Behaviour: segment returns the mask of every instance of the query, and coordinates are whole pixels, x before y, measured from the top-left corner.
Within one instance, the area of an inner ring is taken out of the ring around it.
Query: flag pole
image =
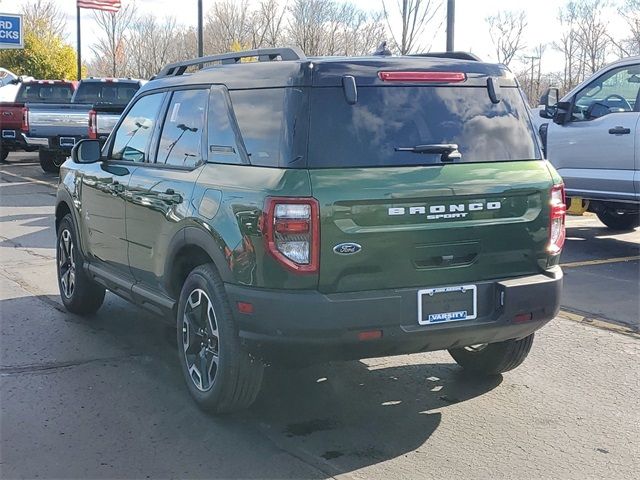
[[[198,48],[198,57],[203,57],[203,11],[202,0],[198,0],[197,4],[198,8],[197,36]]]
[[[82,70],[81,49],[81,29],[80,12],[80,8],[77,4],[77,80],[80,81],[82,77]]]

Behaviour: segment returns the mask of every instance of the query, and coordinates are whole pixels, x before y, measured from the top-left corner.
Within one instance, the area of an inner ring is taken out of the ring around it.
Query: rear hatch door
[[[326,292],[344,292],[393,288],[441,286],[538,273],[546,267],[549,218],[548,202],[552,181],[541,154],[521,92],[508,74],[487,75],[480,72],[450,77],[455,82],[384,82],[375,71],[368,82],[357,78],[357,102],[349,104],[342,86],[312,87],[310,95],[311,114],[308,161],[314,197],[319,200],[321,221],[320,290]],[[457,152],[434,152],[428,148],[410,151],[413,146],[456,145]]]

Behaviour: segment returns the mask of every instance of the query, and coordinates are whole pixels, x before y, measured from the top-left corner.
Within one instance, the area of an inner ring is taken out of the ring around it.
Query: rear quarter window
[[[541,156],[523,99],[518,87],[502,87],[500,103],[493,103],[485,87],[390,86],[386,87],[362,87],[358,89],[358,102],[352,106],[346,103],[342,88],[313,88],[310,97],[311,110],[308,159],[310,168],[364,167],[439,164],[441,155],[395,151],[396,147],[411,147],[428,144],[457,144],[462,155],[462,162],[482,162],[539,159]]]
[[[304,167],[306,149],[308,118],[307,100],[308,96],[305,88],[271,88],[247,90],[230,90],[232,106],[247,154],[252,165],[275,167]]]

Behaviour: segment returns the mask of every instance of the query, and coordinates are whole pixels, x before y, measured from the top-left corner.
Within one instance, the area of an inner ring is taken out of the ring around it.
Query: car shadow
[[[502,376],[479,378],[466,374],[454,363],[437,354],[433,364],[416,363],[416,357],[409,356],[374,360],[369,362],[339,362],[315,365],[299,369],[267,367],[262,391],[256,403],[247,411],[221,416],[210,415],[199,410],[189,396],[177,359],[176,332],[174,327],[108,293],[105,305],[89,320],[66,313],[57,296],[34,297],[52,308],[51,319],[38,334],[45,336],[60,331],[60,324],[64,321],[67,334],[89,337],[97,350],[121,349],[128,355],[118,380],[119,389],[99,408],[104,417],[117,416],[121,406],[140,412],[140,430],[153,423],[152,435],[159,429],[186,451],[205,452],[200,438],[235,438],[235,448],[248,451],[273,444],[319,470],[317,478],[348,472],[396,458],[420,448],[438,428],[449,407],[487,393],[501,384]],[[238,465],[237,476],[228,468],[218,475],[204,461],[198,469],[188,472],[191,477],[230,478],[260,478],[266,475],[262,471],[248,472],[246,466]],[[15,302],[10,311],[29,313],[34,296],[0,302],[0,310],[8,311],[7,302]],[[101,378],[113,371],[113,362],[92,362],[90,378]],[[78,402],[92,402],[91,391],[76,387],[71,390],[87,397]],[[280,478],[293,478],[291,472],[270,470],[270,475]],[[120,435],[119,426],[106,427],[109,435]],[[255,436],[257,432],[266,441],[255,446]],[[29,332],[25,332],[25,355],[29,346]],[[31,400],[24,397],[22,404],[28,406]],[[264,467],[279,468],[275,463]],[[144,445],[135,444],[136,448],[145,449]]]
[[[614,257],[618,257],[635,256],[640,254],[640,244],[637,239],[630,238],[637,236],[637,231],[631,231],[621,232],[613,231],[604,226],[600,227],[586,226],[567,226],[566,232],[566,241],[561,260],[562,263],[595,259],[604,259]]]
[[[465,372],[454,363],[404,364],[416,360],[409,356],[372,361],[369,365],[363,362],[346,362],[317,365],[298,370],[279,368],[268,368],[264,386],[259,399],[250,412],[252,417],[270,437],[275,439],[278,444],[304,452],[314,458],[332,474],[345,473],[402,456],[421,447],[437,429],[449,406],[473,399],[497,387],[502,381],[502,375],[481,378]]]
[[[415,450],[425,443],[438,427],[448,407],[481,396],[501,384],[503,376],[479,377],[466,373],[451,360],[446,363],[414,364],[416,357],[404,356],[374,360],[370,362],[335,362],[299,368],[269,366],[266,371],[262,390],[255,404],[247,411],[219,417],[208,415],[213,429],[223,420],[225,427],[251,424],[280,447],[304,458],[328,474],[344,473],[398,457]],[[175,389],[187,404],[191,404],[176,357],[176,332],[174,327],[157,319],[153,315],[131,307],[123,301],[111,299],[98,317],[108,316],[96,325],[128,344],[130,349],[154,356],[158,367],[162,365],[162,382],[169,382],[166,388]]]

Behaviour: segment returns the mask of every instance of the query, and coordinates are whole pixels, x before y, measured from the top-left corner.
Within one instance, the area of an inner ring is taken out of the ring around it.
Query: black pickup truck
[[[57,172],[77,141],[84,138],[98,138],[95,127],[98,123],[114,125],[128,103],[145,81],[134,79],[87,78],[81,81],[69,104],[26,105],[24,128],[28,145],[39,147],[39,160],[44,171]],[[102,131],[102,135],[105,140],[109,132]],[[98,120],[97,116],[111,117]]]

